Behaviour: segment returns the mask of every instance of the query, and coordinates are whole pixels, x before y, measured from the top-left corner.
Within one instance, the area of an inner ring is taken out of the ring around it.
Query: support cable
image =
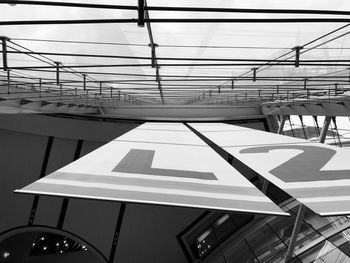
[[[165,48],[202,48],[211,49],[209,48],[216,49],[257,49],[266,50],[264,49],[271,50],[290,50],[290,48],[277,47],[271,46],[233,46],[211,45],[185,45],[167,44],[163,44],[158,47]],[[147,47],[147,44],[131,43],[106,42],[83,41],[63,40],[46,39],[28,38],[12,38],[12,40],[26,41],[45,42],[62,43],[81,44],[104,45],[130,46],[140,46]],[[323,47],[316,49],[327,50],[335,50],[350,49],[346,47]]]

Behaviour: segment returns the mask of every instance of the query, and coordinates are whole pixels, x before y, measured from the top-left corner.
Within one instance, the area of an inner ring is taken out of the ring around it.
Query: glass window
[[[211,229],[207,229],[203,234],[198,237],[195,244],[197,248],[199,256],[199,257],[203,257],[206,255],[217,245],[218,241],[213,230]]]
[[[299,257],[302,261],[303,262],[314,262],[315,259],[319,257],[318,256],[324,245],[325,245],[326,241],[324,241],[322,242],[304,253],[301,255],[299,255]]]
[[[337,116],[336,119],[337,128],[339,136],[341,140],[342,147],[350,147],[350,117],[345,117]]]
[[[249,214],[245,213],[229,213],[217,212],[211,214],[191,227],[181,238],[183,240],[185,247],[191,255],[192,259],[200,259],[204,258],[210,254],[215,248],[232,235],[239,229],[247,224],[254,219],[254,215]]]
[[[304,217],[304,221],[321,234],[326,237],[330,235],[339,228],[343,228],[349,226],[350,226],[350,220],[349,218],[344,216],[328,217],[321,217],[317,215],[309,209],[306,209]]]
[[[346,229],[340,233],[330,238],[329,241],[331,242],[340,249],[343,253],[349,257],[350,257],[350,229]]]
[[[275,254],[280,251],[285,249],[286,247],[284,243],[277,236],[267,225],[265,225],[256,230],[246,236],[246,239],[249,245],[252,249],[259,261],[263,262],[267,260],[273,256]]]
[[[231,217],[227,214],[225,214],[216,221],[213,225],[213,229],[217,239],[221,241],[227,238],[230,234],[237,229]]]
[[[257,261],[254,256],[254,255],[247,244],[242,237],[238,242],[232,242],[230,247],[226,250],[225,255],[227,262],[241,262],[252,263],[256,263]]]
[[[350,262],[350,258],[339,249],[332,243],[328,241],[324,241],[313,248],[307,251],[301,255],[301,258],[303,262],[307,262],[322,263],[326,262],[339,263],[348,263]]]

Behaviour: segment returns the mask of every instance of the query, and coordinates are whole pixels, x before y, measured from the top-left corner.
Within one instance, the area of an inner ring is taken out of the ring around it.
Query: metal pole
[[[10,78],[10,71],[8,68],[7,73],[7,78],[8,90],[8,94],[10,94],[11,79]]]
[[[61,63],[59,62],[55,62],[56,66],[56,83],[58,86],[60,82],[59,69]]]
[[[338,83],[335,83],[335,96],[337,96],[338,90]]]
[[[46,175],[47,167],[51,151],[54,138],[55,137],[49,136],[44,156],[44,159],[42,163],[39,179],[45,176]],[[28,225],[33,225],[37,209],[39,200],[40,197],[37,194],[34,198],[33,202],[32,207],[29,218]]]
[[[295,67],[299,67],[300,53],[300,49],[304,48],[300,46],[296,46],[295,48],[294,46],[295,54]]]
[[[316,131],[318,136],[320,136],[320,129],[319,128],[317,116],[313,116],[314,121],[316,125]]]
[[[285,259],[285,263],[288,263],[292,257],[292,256],[295,246],[300,229],[302,221],[304,217],[305,210],[305,206],[302,204],[300,204],[299,207],[298,213],[296,218],[292,234],[290,240],[288,248]]]
[[[253,74],[253,82],[257,81],[256,80],[256,72],[257,68],[252,68]]]
[[[58,220],[56,227],[58,229],[62,229],[64,225],[65,220],[69,202],[69,198],[64,198],[62,203],[60,212]],[[82,140],[78,140],[75,151],[73,159],[73,161],[79,159],[81,152],[82,146],[84,141]]]
[[[86,74],[83,74],[83,90],[86,91]]]
[[[283,127],[284,129],[285,122],[287,118],[287,117],[286,115],[282,115],[281,122],[281,123],[278,129],[277,134],[282,134],[283,132]]]
[[[268,180],[264,178],[262,189],[261,191],[265,194],[266,194],[269,182]]]
[[[332,118],[334,125],[334,129],[335,127],[337,137],[339,142],[339,146],[342,147],[341,138],[340,140],[339,132],[337,127],[336,118],[334,115]]]
[[[117,249],[118,241],[120,237],[121,229],[125,213],[126,207],[126,203],[121,203],[121,204],[118,215],[117,222],[113,238],[112,243],[112,245],[108,261],[108,263],[111,263],[116,261],[115,258],[116,251]]]
[[[302,129],[304,136],[305,139],[308,139],[307,136],[305,129],[303,120],[303,116],[301,115],[299,115],[300,120]]]
[[[3,66],[3,70],[6,71],[8,70],[7,52],[7,40],[9,40],[9,38],[5,37],[1,36],[3,37],[0,37],[0,38],[2,42],[2,50]]]
[[[138,0],[138,19],[137,23],[139,27],[144,27],[145,22],[144,21],[145,17],[144,12],[145,5],[144,0]]]
[[[332,117],[330,116],[326,116],[324,121],[322,129],[320,134],[319,141],[320,143],[324,143],[326,138],[327,133],[331,120]]]
[[[39,82],[39,96],[41,99],[42,91],[42,80],[40,77]]]

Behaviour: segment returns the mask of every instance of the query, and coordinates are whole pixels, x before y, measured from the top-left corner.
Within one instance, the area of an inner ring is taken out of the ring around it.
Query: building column
[[[293,257],[293,253],[297,239],[298,234],[299,234],[302,221],[304,217],[305,210],[305,206],[302,204],[300,204],[299,207],[297,216],[295,222],[292,234],[290,240],[288,248],[285,259],[285,263],[288,263],[291,259]]]
[[[332,118],[331,116],[326,116],[324,121],[322,129],[320,133],[319,141],[320,143],[324,143],[326,138],[327,132],[329,128],[330,123]]]

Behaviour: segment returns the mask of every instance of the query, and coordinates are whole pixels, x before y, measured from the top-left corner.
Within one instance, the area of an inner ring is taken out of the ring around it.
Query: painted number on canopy
[[[266,153],[272,150],[287,149],[291,149],[302,150],[303,152],[270,171],[270,173],[285,182],[305,182],[316,181],[333,180],[350,179],[350,170],[331,170],[321,171],[320,169],[330,161],[336,152],[335,150],[323,147],[296,145],[287,145],[283,146],[261,146],[244,149],[239,152],[243,154],[256,153]]]
[[[113,170],[115,172],[152,175],[159,176],[168,176],[186,178],[190,178],[206,180],[217,180],[216,176],[210,172],[200,172],[184,170],[163,169],[157,168],[151,168],[155,152],[154,150],[131,149]]]

